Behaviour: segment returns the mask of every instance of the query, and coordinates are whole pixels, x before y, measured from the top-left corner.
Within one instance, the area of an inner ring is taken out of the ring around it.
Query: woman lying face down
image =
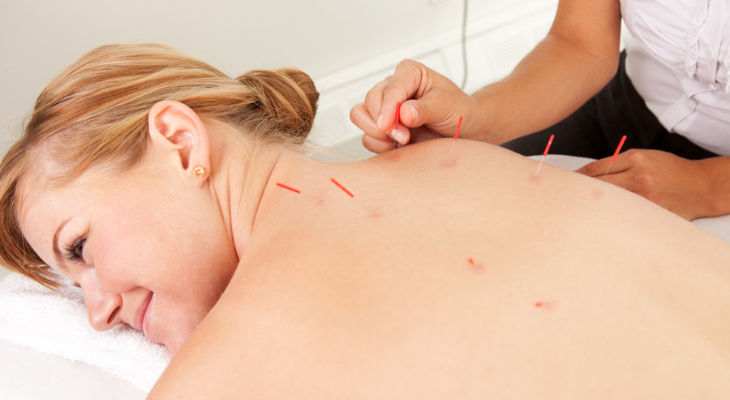
[[[622,398],[646,393],[646,397],[687,398],[701,392],[708,398],[723,398],[730,389],[730,250],[727,245],[646,200],[601,182],[544,165],[537,174],[537,163],[497,147],[469,141],[436,140],[409,146],[361,162],[332,164],[313,161],[299,154],[298,147],[311,128],[318,96],[310,80],[299,71],[253,72],[234,80],[197,61],[160,46],[109,46],[94,50],[56,79],[41,95],[25,135],[3,160],[0,192],[2,261],[13,269],[49,285],[57,272],[82,286],[92,326],[102,330],[123,322],[143,331],[150,340],[166,345],[175,356],[149,398],[239,398],[242,392],[253,398]]]

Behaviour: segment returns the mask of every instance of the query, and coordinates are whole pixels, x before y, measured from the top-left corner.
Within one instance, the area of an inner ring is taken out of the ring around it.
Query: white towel
[[[91,328],[80,289],[69,285],[64,286],[56,293],[18,274],[11,274],[0,282],[0,339],[4,340],[42,352],[89,364],[111,373],[127,381],[147,393],[149,392],[172,358],[164,346],[157,345],[147,341],[143,334],[125,325],[121,325],[105,332],[97,332]]]

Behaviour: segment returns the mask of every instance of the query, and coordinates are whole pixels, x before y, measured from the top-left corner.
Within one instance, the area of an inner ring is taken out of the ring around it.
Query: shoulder
[[[224,398],[240,398],[242,393],[251,398],[336,398],[345,393],[336,393],[337,371],[326,365],[338,365],[337,361],[326,357],[342,348],[333,338],[351,335],[338,335],[337,315],[342,317],[343,326],[348,318],[344,309],[328,299],[322,282],[308,282],[291,270],[298,268],[284,262],[279,265],[271,265],[266,268],[280,272],[274,273],[236,275],[217,304],[180,349],[150,394],[149,399],[186,398],[193,399]]]
[[[531,168],[533,160],[499,146],[482,142],[465,139],[456,139],[437,139],[406,146],[396,150],[395,154],[382,154],[379,158],[385,162],[390,162],[394,169],[407,168],[411,174],[419,172],[423,173],[440,172],[448,175],[459,176],[467,173],[488,172],[495,169],[502,171],[524,168]],[[436,175],[429,175],[431,179],[437,180]]]

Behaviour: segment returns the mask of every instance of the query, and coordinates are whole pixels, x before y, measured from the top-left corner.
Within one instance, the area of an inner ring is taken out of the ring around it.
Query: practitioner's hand
[[[724,214],[716,210],[716,199],[712,199],[714,190],[707,160],[699,161],[691,161],[664,151],[632,149],[618,155],[606,178],[606,181],[638,194],[688,220],[703,217],[715,216]],[[610,157],[587,164],[575,172],[601,179],[605,175],[610,163]]]
[[[351,121],[364,131],[362,142],[367,149],[378,154],[393,149],[395,140],[402,145],[442,137],[454,136],[459,116],[463,116],[459,137],[468,138],[472,132],[479,129],[476,117],[482,114],[477,111],[477,101],[465,93],[452,81],[420,63],[405,59],[397,67],[393,75],[374,86],[366,95],[365,102],[357,105],[350,112]],[[399,130],[395,131],[396,105],[401,102]]]

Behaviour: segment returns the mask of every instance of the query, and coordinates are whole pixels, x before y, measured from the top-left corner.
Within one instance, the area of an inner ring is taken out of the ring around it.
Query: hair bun
[[[280,69],[275,71],[263,70],[253,70],[237,78],[239,82],[254,90],[258,100],[257,105],[266,115],[268,120],[275,124],[276,130],[298,140],[298,142],[303,142],[311,130],[317,110],[317,103],[319,95],[311,78],[305,73],[296,69]]]

